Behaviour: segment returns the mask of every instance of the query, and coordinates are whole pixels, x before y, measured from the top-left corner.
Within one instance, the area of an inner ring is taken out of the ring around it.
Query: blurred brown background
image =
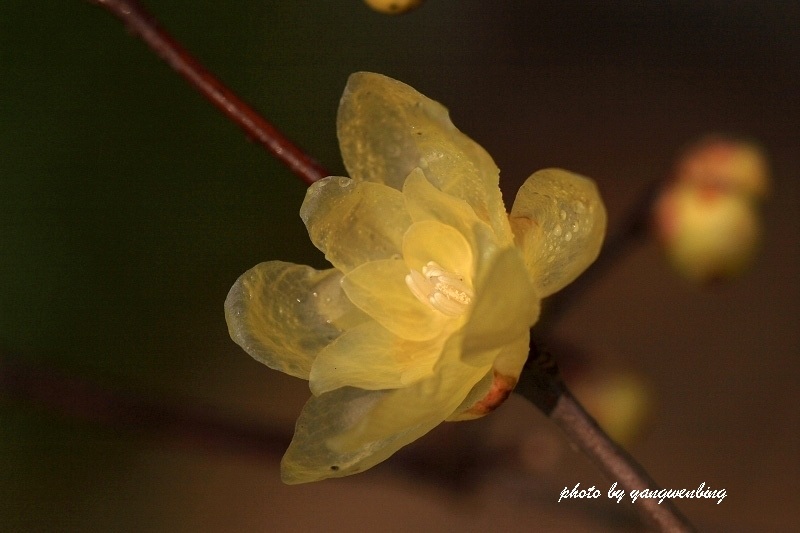
[[[0,531],[638,531],[631,507],[608,500],[555,502],[563,486],[609,486],[583,458],[571,450],[545,418],[518,397],[479,422],[445,425],[373,471],[347,479],[287,488],[277,479],[282,436],[274,448],[252,449],[237,430],[207,429],[208,418],[243,428],[265,427],[286,438],[308,393],[306,384],[260,366],[229,341],[222,313],[223,298],[238,275],[261,260],[278,259],[323,266],[297,215],[305,186],[242,135],[100,9],[78,0],[42,5],[6,0],[0,6],[0,351],[4,379],[0,397]],[[590,355],[593,366],[635,369],[650,385],[657,408],[631,451],[665,488],[694,488],[702,482],[727,491],[727,499],[677,502],[702,531],[788,531],[799,522],[800,416],[796,410],[799,348],[800,200],[800,5],[796,2],[573,2],[433,0],[407,17],[390,18],[371,12],[360,2],[206,2],[152,0],[146,4],[191,51],[333,172],[343,172],[335,137],[335,110],[348,73],[366,69],[398,78],[449,107],[455,125],[486,147],[502,170],[502,186],[509,204],[521,181],[538,168],[560,166],[596,178],[614,227],[650,182],[666,175],[681,147],[710,131],[755,137],[769,153],[775,182],[766,210],[764,247],[752,272],[736,282],[700,290],[672,273],[654,242],[638,247],[566,314],[554,331],[559,339]],[[112,418],[121,396],[140,410],[127,421]],[[185,431],[168,407],[201,419]]]

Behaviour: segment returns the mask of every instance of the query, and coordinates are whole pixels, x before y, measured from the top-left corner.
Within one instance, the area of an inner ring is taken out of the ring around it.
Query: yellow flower
[[[479,417],[499,405],[513,389],[529,351],[529,330],[538,318],[541,299],[569,283],[596,257],[604,234],[605,211],[592,181],[558,169],[536,172],[522,187],[510,215],[505,210],[498,184],[499,172],[488,153],[452,125],[446,109],[403,83],[377,74],[358,73],[351,75],[340,104],[337,126],[344,163],[351,177],[330,177],[310,186],[300,211],[312,241],[335,268],[319,272],[306,266],[273,261],[259,264],[237,280],[226,299],[226,317],[232,338],[252,356],[272,368],[308,380],[313,394],[297,422],[294,438],[282,462],[282,480],[291,484],[347,475],[370,468],[444,421]]]

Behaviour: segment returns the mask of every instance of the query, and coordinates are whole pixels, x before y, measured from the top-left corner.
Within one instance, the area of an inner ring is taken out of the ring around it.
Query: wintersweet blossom
[[[294,437],[280,465],[284,483],[300,483],[352,474],[370,468],[445,421],[480,417],[498,406],[513,389],[529,351],[529,331],[539,315],[540,300],[573,280],[597,255],[605,230],[605,210],[592,181],[555,168],[537,172],[521,187],[510,215],[505,211],[498,183],[500,173],[488,153],[453,126],[445,108],[402,83],[378,74],[358,73],[351,75],[340,104],[336,128],[348,177],[329,177],[311,185],[299,212],[312,240],[334,268],[320,271],[301,265],[272,261],[257,265],[238,279],[225,301],[226,317],[231,337],[253,357],[272,368],[308,380],[312,395],[297,421]]]

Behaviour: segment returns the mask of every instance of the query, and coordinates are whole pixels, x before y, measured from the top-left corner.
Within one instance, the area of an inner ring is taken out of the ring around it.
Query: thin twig
[[[661,489],[635,459],[608,437],[570,392],[566,389],[549,416],[565,433],[571,442],[575,444],[603,473],[610,481],[616,481],[626,494],[630,494],[632,490],[646,489],[657,492]],[[637,498],[634,503],[643,517],[661,532],[687,532],[694,531],[693,527],[669,499],[661,500],[653,498]]]
[[[120,19],[132,33],[142,39],[152,50],[210,101],[232,121],[238,125],[251,139],[260,144],[283,163],[292,172],[309,185],[329,175],[326,170],[229,89],[165,31],[157,23],[153,17],[136,0],[87,0],[106,9]]]
[[[575,445],[597,466],[610,481],[615,482],[628,494],[633,490],[645,489],[657,492],[661,489],[638,462],[610,438],[572,395],[559,377],[557,367],[549,352],[532,342],[531,354],[518,383],[515,392],[526,398],[542,411],[562,429],[570,441]],[[650,526],[665,532],[689,532],[696,531],[670,500],[666,499],[659,503],[659,499],[639,498],[633,503],[640,515]]]

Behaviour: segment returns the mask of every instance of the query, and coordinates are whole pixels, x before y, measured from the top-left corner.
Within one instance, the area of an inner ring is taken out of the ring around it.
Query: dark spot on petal
[[[337,471],[339,470],[339,466],[335,465],[334,465],[329,468],[333,471]]]

